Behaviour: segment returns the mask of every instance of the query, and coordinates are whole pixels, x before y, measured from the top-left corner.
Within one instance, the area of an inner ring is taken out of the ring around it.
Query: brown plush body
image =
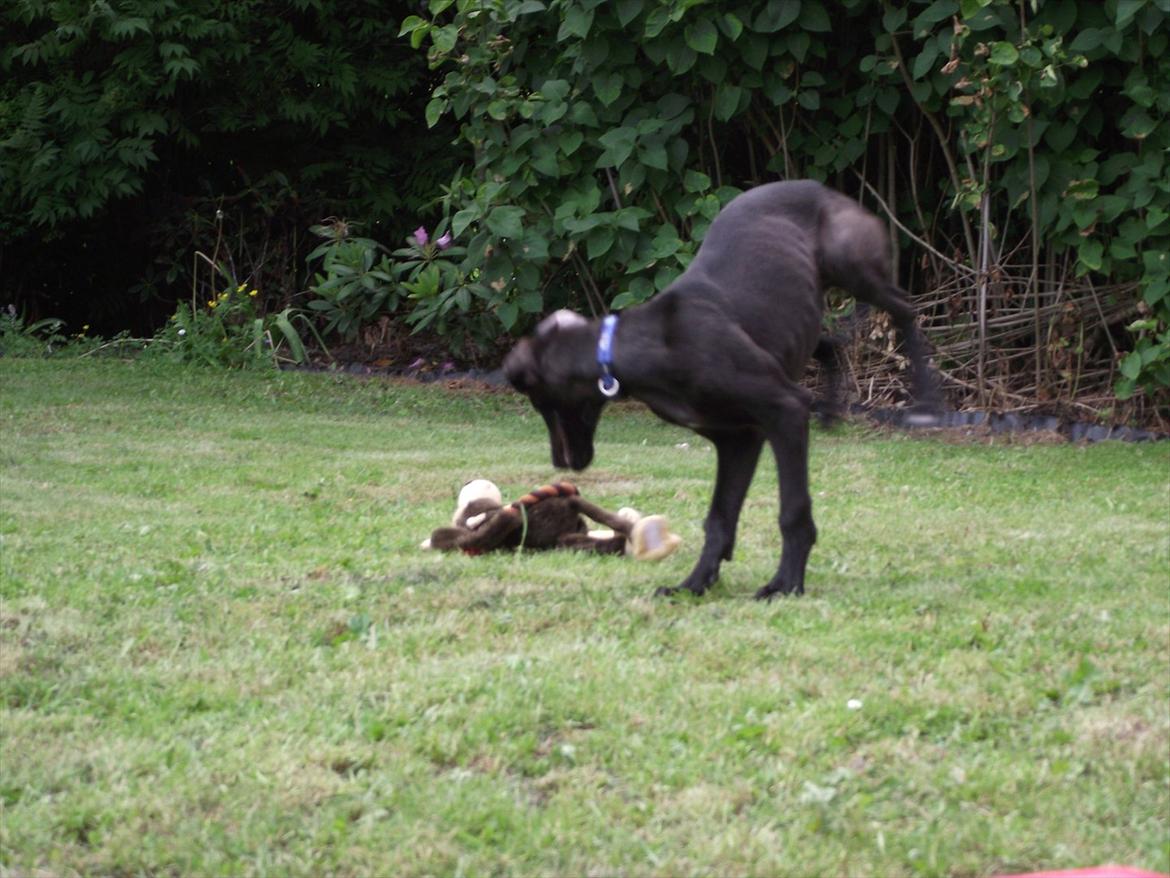
[[[447,551],[458,550],[474,555],[494,550],[523,548],[536,550],[567,548],[607,554],[622,554],[634,524],[625,518],[609,512],[581,498],[575,486],[567,482],[560,482],[537,489],[509,505],[501,505],[490,500],[474,500],[459,512],[454,526],[438,528],[430,535],[431,548]],[[588,532],[588,525],[583,515],[614,531],[613,537],[593,537]]]

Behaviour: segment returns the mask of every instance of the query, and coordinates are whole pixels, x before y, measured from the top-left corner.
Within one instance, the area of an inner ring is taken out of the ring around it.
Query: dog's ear
[[[542,337],[550,334],[555,331],[584,325],[588,322],[586,318],[567,309],[560,309],[541,321],[536,330],[537,337]]]
[[[506,378],[517,391],[526,392],[536,385],[538,380],[538,369],[532,343],[529,339],[521,339],[504,360],[503,368]]]

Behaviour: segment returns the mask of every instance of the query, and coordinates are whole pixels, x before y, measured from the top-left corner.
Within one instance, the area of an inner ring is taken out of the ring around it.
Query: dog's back
[[[713,221],[694,259],[680,278],[657,299],[664,309],[674,309],[673,297],[681,297],[693,306],[699,297],[717,308],[721,319],[738,325],[759,347],[771,353],[791,378],[799,379],[818,339],[822,308],[815,236],[804,226],[805,200],[811,201],[810,187],[824,188],[811,180],[772,184],[754,189],[734,198]],[[795,219],[788,207],[789,203],[800,205]],[[682,313],[703,313],[693,307]]]

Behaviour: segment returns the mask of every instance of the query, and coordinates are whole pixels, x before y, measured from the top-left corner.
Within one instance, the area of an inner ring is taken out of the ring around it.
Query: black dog
[[[811,355],[833,366],[836,354],[821,333],[824,286],[837,286],[891,314],[911,362],[917,398],[926,405],[936,405],[938,392],[926,360],[925,345],[903,291],[892,280],[888,238],[881,222],[853,201],[811,180],[764,184],[737,197],[716,217],[691,265],[671,286],[647,303],[599,322],[563,310],[544,320],[533,337],[520,341],[505,360],[505,374],[516,389],[528,396],[548,426],[554,466],[584,470],[592,461],[594,432],[605,403],[620,393],[639,399],[665,420],[690,428],[714,443],[718,454],[715,491],[705,525],[705,543],[693,572],[676,588],[657,590],[664,595],[684,588],[701,595],[717,577],[721,561],[731,559],[740,511],[765,439],[771,445],[779,473],[782,551],[778,572],[755,596],[802,593],[807,559],[816,537],[808,485],[809,410],[813,395],[799,384]]]

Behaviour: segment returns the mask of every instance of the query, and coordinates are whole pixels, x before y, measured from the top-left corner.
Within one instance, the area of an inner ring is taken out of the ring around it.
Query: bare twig
[[[905,234],[915,242],[957,273],[969,275],[976,275],[975,270],[946,256],[932,246],[901,223],[882,197],[870,183],[858,175],[863,186],[874,198],[893,223]]]

